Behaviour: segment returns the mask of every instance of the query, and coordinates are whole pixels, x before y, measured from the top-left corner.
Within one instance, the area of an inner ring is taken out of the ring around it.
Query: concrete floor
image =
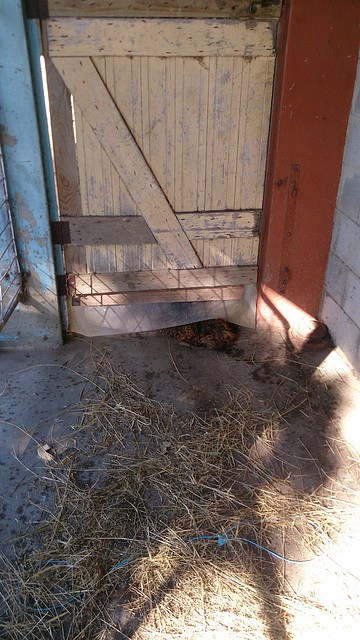
[[[27,538],[20,535],[39,521],[51,502],[51,486],[39,481],[38,476],[46,477],[46,464],[37,454],[38,442],[66,442],[81,415],[76,404],[89,390],[87,379],[104,352],[114,368],[128,374],[139,387],[146,390],[151,398],[172,404],[181,412],[208,413],[225,404],[232,389],[247,389],[257,407],[284,405],[289,397],[307,398],[305,402],[284,417],[277,444],[284,460],[291,464],[291,482],[293,486],[310,493],[321,487],[336,487],[338,498],[359,504],[360,404],[360,379],[348,368],[334,348],[298,357],[289,352],[281,339],[243,329],[233,350],[228,354],[189,346],[155,334],[141,334],[89,340],[74,338],[57,350],[36,349],[25,351],[0,349],[0,537],[2,549],[10,559],[27,551]],[[359,588],[360,566],[356,566],[358,536],[360,531],[359,518],[353,518],[345,544],[337,547],[337,561],[345,570],[343,576],[355,575],[355,587]],[[311,572],[289,567],[292,588],[300,588],[306,595],[320,579]],[[268,459],[268,465],[276,467],[276,460]]]

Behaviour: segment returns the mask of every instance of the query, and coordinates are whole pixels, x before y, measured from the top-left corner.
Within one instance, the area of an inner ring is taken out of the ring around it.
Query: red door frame
[[[271,128],[260,247],[257,314],[257,326],[262,327],[282,327],[287,329],[302,325],[319,314],[327,260],[330,246],[334,213],[343,155],[347,126],[351,105],[358,61],[360,38],[360,0],[285,0],[279,26],[278,53]]]

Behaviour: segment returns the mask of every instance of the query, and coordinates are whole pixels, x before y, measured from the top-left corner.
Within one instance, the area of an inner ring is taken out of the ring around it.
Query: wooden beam
[[[48,31],[50,55],[70,57],[75,56],[200,56],[251,56],[275,56],[276,23],[263,21],[250,24],[244,21],[198,20],[136,19],[116,18],[110,21],[105,18],[62,18],[48,20]]]
[[[149,2],[149,0],[96,0],[48,0],[48,9],[50,17],[128,17],[153,18],[157,17],[188,18],[210,18],[259,19],[263,20],[278,19],[281,11],[282,0],[273,0],[254,5],[254,14],[250,10],[250,0],[242,0],[196,0],[156,0],[156,2]]]
[[[116,244],[121,245],[156,244],[156,240],[150,230],[144,219],[139,216],[81,216],[79,217],[62,217],[62,221],[68,221],[70,230],[70,241],[71,245],[112,245]]]
[[[236,286],[208,288],[178,289],[141,291],[132,291],[124,293],[119,293],[87,295],[72,298],[72,306],[100,306],[123,305],[153,303],[191,302],[204,301],[242,300],[244,293],[244,285]]]
[[[101,245],[112,244],[123,245],[156,244],[156,240],[145,221],[141,216],[62,216],[62,221],[69,223],[70,236],[68,244],[81,246],[88,245]],[[187,236],[191,240],[230,238],[250,238],[257,234],[259,226],[260,212],[256,211],[233,211],[231,212],[199,212],[183,214],[177,214],[176,216]]]
[[[176,214],[178,220],[190,240],[226,238],[248,238],[254,236],[259,230],[261,212],[258,210],[242,211],[199,212]]]
[[[81,202],[80,187],[72,118],[71,99],[69,91],[58,71],[49,57],[45,57],[51,124],[51,128],[54,152],[54,160],[60,211],[60,215],[81,215]]]
[[[257,280],[257,266],[245,267],[234,266],[230,267],[213,267],[198,269],[147,271],[120,273],[86,274],[75,275],[74,295],[88,295],[120,293],[135,291],[179,289],[190,289],[209,288],[255,284]]]
[[[192,246],[175,216],[157,181],[128,128],[123,118],[111,98],[90,58],[55,58],[56,65],[78,105],[127,187],[130,194],[172,266],[179,268],[188,268],[201,267],[201,263]]]
[[[325,273],[333,229],[333,219],[343,158],[347,128],[357,69],[360,39],[360,2],[348,0],[306,2],[306,0],[292,0],[284,5],[284,13],[279,32],[279,45],[274,92],[272,123],[269,147],[267,178],[264,197],[264,212],[260,256],[259,292],[257,316],[257,324],[292,327],[300,324],[304,313],[317,317],[321,306]],[[297,191],[293,168],[300,165],[300,178]],[[293,312],[292,308],[298,308],[298,322]],[[289,252],[289,238],[292,246]]]

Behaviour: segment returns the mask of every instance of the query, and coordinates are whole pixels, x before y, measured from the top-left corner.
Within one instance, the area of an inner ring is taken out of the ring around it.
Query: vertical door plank
[[[76,154],[72,116],[71,99],[70,93],[57,69],[50,58],[45,56],[52,132],[55,168],[60,210],[60,215],[82,215],[79,177]]]
[[[141,104],[141,87],[140,58],[136,60],[130,58],[106,57],[106,74],[105,83],[110,94],[113,99],[140,148],[142,149],[142,127]],[[132,199],[125,185],[119,176],[120,215],[141,215],[138,208]]]
[[[246,110],[246,125],[245,136],[246,144],[240,147],[239,163],[242,161],[242,189],[241,208],[247,208],[249,203],[254,207],[258,206],[257,203],[262,201],[265,171],[265,165],[260,166],[260,159],[264,157],[264,146],[267,146],[267,133],[264,137],[263,130],[268,133],[269,119],[269,114],[264,114],[264,109],[268,93],[266,84],[268,84],[267,71],[267,63],[266,58],[252,58],[250,62],[245,62],[244,69],[249,68],[249,77],[248,92]]]
[[[245,173],[244,169],[245,161],[245,149],[247,142],[248,131],[247,127],[248,113],[248,103],[250,72],[250,60],[242,58],[241,92],[240,96],[239,115],[237,154],[236,184],[234,209],[246,209],[246,198],[244,198],[244,181]]]
[[[229,143],[227,169],[226,207],[229,211],[235,207],[236,179],[238,165],[237,161],[238,155],[240,113],[239,106],[241,103],[242,79],[243,58],[233,58],[232,81],[232,85],[230,103],[230,120]]]
[[[258,173],[261,150],[260,146],[263,121],[263,111],[265,91],[266,73],[266,59],[260,60],[255,58],[249,63],[250,67],[250,89],[248,98],[247,113],[247,143],[245,148],[244,167],[244,177],[243,190],[245,207],[247,202],[256,203],[258,195],[258,185],[259,177]]]
[[[118,272],[122,272],[123,270],[123,245],[116,245],[115,255],[116,261],[116,271]]]
[[[87,247],[83,246],[68,245],[64,247],[64,256],[65,260],[66,272],[67,273],[83,274],[88,272],[87,258],[86,253],[86,248]]]
[[[175,204],[175,175],[174,171],[175,163],[175,111],[176,89],[175,60],[174,58],[168,58],[165,60],[166,74],[166,89],[165,93],[166,107],[166,170],[164,182],[165,193],[173,209]]]
[[[85,141],[83,131],[84,127],[82,114],[76,103],[74,103],[74,110],[76,133],[76,143],[79,177],[82,208],[82,212],[84,216],[90,215],[90,209],[89,196],[87,188],[86,168],[86,164]]]
[[[137,245],[123,245],[122,255],[123,257],[123,271],[130,272],[139,270],[140,265],[139,262],[139,253]]]
[[[118,174],[113,164],[111,162],[111,181],[112,189],[113,207],[114,215],[122,215],[123,211],[121,200],[121,192],[120,179]],[[126,214],[130,216],[130,213]]]
[[[184,65],[183,109],[182,124],[182,211],[195,211],[197,207],[198,178],[199,162],[198,152],[199,146],[200,106],[200,65],[198,60],[193,58],[184,58]]]
[[[233,60],[230,58],[219,57],[217,61],[215,87],[216,85],[213,142],[212,175],[212,187],[211,206],[213,210],[223,210],[228,208],[226,200],[229,162],[229,153],[232,143],[232,127],[231,114],[233,75]]]
[[[131,93],[131,104],[129,111],[131,110],[131,116],[128,125],[138,145],[142,150],[142,104],[141,81],[141,59],[137,57],[130,60],[130,66],[131,84],[128,89],[129,93]],[[121,106],[119,111],[124,115]],[[123,84],[124,88],[127,85]]]
[[[132,93],[132,59],[128,57],[114,57],[114,80],[115,84],[114,88],[115,96],[115,103],[117,106],[133,135],[134,135],[133,116]]]
[[[209,211],[214,210],[212,202],[213,169],[213,162],[215,139],[215,123],[216,101],[216,96],[217,88],[216,84],[217,74],[217,58],[210,57],[209,60],[209,81],[207,123],[207,141],[205,191],[205,210]]]
[[[107,245],[99,245],[95,246],[86,246],[86,253],[88,269],[90,273],[109,273],[108,250]]]
[[[150,137],[151,127],[149,109],[149,59],[146,57],[141,57],[141,100],[142,122],[141,150],[151,167],[150,144]]]
[[[100,150],[101,161],[99,168],[98,180],[102,182],[103,188],[104,200],[103,215],[114,215],[112,192],[112,179],[111,162],[107,155],[97,140],[97,144],[101,147]],[[107,84],[107,74],[108,60],[112,60],[103,56],[93,58],[93,63],[104,83]],[[101,166],[102,171],[99,170]]]
[[[159,245],[152,245],[152,270],[156,271],[165,270],[171,267],[164,253]]]
[[[175,61],[175,151],[174,174],[174,209],[177,213],[183,211],[182,204],[183,178],[183,165],[182,161],[183,157],[183,113],[184,91],[184,60],[180,58],[176,58]]]
[[[82,128],[77,130],[77,136],[80,142],[83,137],[85,164],[85,168],[86,187],[88,203],[88,215],[104,215],[104,192],[103,177],[102,154],[102,150],[95,135],[86,118],[83,116],[81,120],[82,124]]]
[[[207,124],[208,116],[209,94],[209,79],[210,57],[203,57],[198,59],[200,67],[199,88],[199,122],[198,145],[197,153],[198,159],[198,174],[197,197],[196,206],[194,210],[205,211],[205,192],[206,170],[207,142]]]
[[[139,246],[139,270],[142,271],[151,270],[151,264],[152,256],[151,245],[143,244]]]
[[[108,245],[107,248],[108,271],[110,273],[116,272],[116,245]]]
[[[76,104],[76,119],[78,132],[79,162],[81,169],[82,194],[86,194],[86,210],[90,213],[86,215],[135,215],[139,213],[127,190],[113,164],[104,150],[100,142],[96,137]],[[114,90],[114,71],[112,58],[95,57],[94,64],[103,82],[107,85],[107,78],[109,78],[112,90]]]
[[[270,124],[271,109],[273,89],[273,84],[275,64],[275,58],[270,57],[266,59],[266,75],[263,108],[263,118],[261,134],[258,174],[258,185],[256,201],[256,207],[262,208],[264,191],[265,177],[268,147],[268,143]]]
[[[164,188],[166,183],[167,165],[167,155],[166,151],[167,135],[167,124],[166,73],[165,60],[157,57],[149,59],[149,78],[148,103],[150,126],[149,138],[150,150],[150,166],[159,184]]]
[[[174,172],[175,155],[175,95],[176,91],[175,58],[164,58],[154,57],[147,59],[147,73],[142,92],[142,100],[144,115],[144,132],[147,126],[149,132],[144,150],[144,155],[148,155],[150,165],[163,191],[171,205],[174,209],[175,198],[174,194],[175,170]]]
[[[110,216],[114,215],[113,195],[112,178],[112,164],[109,158],[103,149],[101,149],[102,176],[103,181],[104,195],[104,216]]]

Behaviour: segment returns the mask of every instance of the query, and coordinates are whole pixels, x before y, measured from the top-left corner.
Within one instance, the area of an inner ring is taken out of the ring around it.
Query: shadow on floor
[[[53,506],[52,485],[37,481],[47,467],[37,454],[37,442],[66,441],[80,416],[76,406],[80,396],[83,401],[88,389],[87,382],[95,363],[102,358],[104,353],[115,370],[123,371],[154,400],[171,404],[183,414],[210,415],[226,403],[235,389],[247,392],[256,410],[270,412],[275,426],[274,438],[270,449],[268,434],[269,422],[256,426],[254,439],[249,444],[249,459],[259,460],[275,481],[288,483],[294,490],[310,494],[321,492],[329,477],[333,477],[346,463],[349,452],[346,443],[339,440],[341,424],[340,408],[343,401],[341,382],[336,376],[331,379],[320,372],[322,363],[332,350],[298,356],[290,352],[282,341],[243,329],[236,345],[229,355],[182,344],[157,335],[137,335],[89,341],[76,338],[59,350],[39,353],[1,352],[0,373],[3,383],[0,410],[1,443],[0,452],[0,473],[2,510],[0,534],[4,549],[10,558],[28,553],[26,538],[19,537],[27,529],[34,527]],[[270,640],[288,639],[284,617],[280,616],[276,594],[280,588],[278,575],[279,565],[257,549],[248,552],[256,556],[253,568],[257,584],[263,584],[265,590],[272,584],[273,604],[264,603],[264,614]],[[115,638],[132,637],[145,622],[147,616],[175,586],[180,576],[176,574],[166,581],[153,596],[148,608]],[[285,566],[284,575],[295,588],[299,582],[299,572]],[[250,475],[245,482],[254,485],[255,479]],[[239,496],[244,487],[238,486]],[[255,484],[260,489],[258,477]],[[39,515],[39,506],[44,505]]]

